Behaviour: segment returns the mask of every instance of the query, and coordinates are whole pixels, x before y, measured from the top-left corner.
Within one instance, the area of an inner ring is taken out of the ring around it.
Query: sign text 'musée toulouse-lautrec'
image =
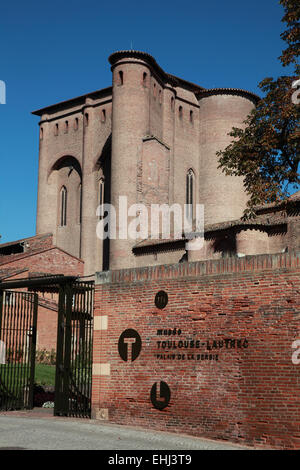
[[[247,338],[225,338],[213,340],[188,339],[171,339],[170,336],[174,336],[176,335],[181,336],[182,332],[181,329],[172,328],[164,329],[157,330],[157,336],[168,336],[170,339],[162,340],[157,340],[156,344],[159,351],[156,355],[156,359],[169,360],[218,360],[219,356],[216,352],[223,349],[227,350],[242,349],[247,348],[249,344]],[[196,351],[202,348],[205,348],[205,353]],[[183,351],[189,349],[188,353]]]

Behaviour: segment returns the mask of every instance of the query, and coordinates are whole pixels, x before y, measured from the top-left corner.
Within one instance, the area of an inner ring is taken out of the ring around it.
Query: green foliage
[[[300,9],[299,2],[294,0],[280,0],[285,10],[283,21],[287,23],[288,28],[281,36],[288,44],[288,48],[284,50],[280,58],[283,65],[295,64],[295,73],[290,76],[282,76],[277,79],[267,78],[260,82],[259,86],[265,95],[244,122],[244,129],[233,128],[229,135],[235,140],[222,151],[217,152],[219,158],[219,166],[225,174],[243,177],[246,190],[249,196],[248,206],[243,217],[248,218],[255,215],[255,206],[264,203],[278,202],[289,196],[292,190],[299,189],[300,181],[298,170],[300,151],[300,106],[292,101],[292,96],[295,91],[291,84],[299,78],[300,69],[297,61],[300,50],[300,36],[299,23]]]
[[[43,349],[41,350],[37,350],[36,353],[36,363],[38,364],[55,365],[56,361],[56,352],[53,348],[51,351],[45,350],[47,349]]]

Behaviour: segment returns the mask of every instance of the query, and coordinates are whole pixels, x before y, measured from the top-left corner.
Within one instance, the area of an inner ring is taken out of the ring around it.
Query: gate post
[[[33,311],[32,326],[30,341],[30,380],[29,385],[28,408],[30,409],[34,408],[33,407],[34,388],[35,366],[36,344],[37,325],[38,303],[38,295],[36,292],[34,295]]]
[[[63,355],[64,343],[64,336],[65,326],[64,322],[65,300],[65,285],[60,285],[59,288],[58,311],[57,330],[57,338],[56,361],[56,366],[55,389],[54,411],[54,415],[60,415],[62,408],[62,396],[63,374],[63,361],[64,353]]]

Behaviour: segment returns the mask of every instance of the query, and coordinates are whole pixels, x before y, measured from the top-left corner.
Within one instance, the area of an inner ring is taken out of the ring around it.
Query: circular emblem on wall
[[[139,355],[141,350],[142,342],[139,334],[136,330],[132,329],[126,329],[119,337],[118,345],[118,349],[120,357],[125,361],[133,362]]]
[[[161,309],[165,308],[168,302],[168,296],[166,292],[164,291],[160,291],[156,294],[155,299],[155,304],[157,308]]]
[[[151,401],[154,407],[157,409],[161,410],[168,406],[168,405],[170,401],[171,394],[170,389],[167,383],[163,381],[158,382],[160,383],[154,383],[151,389],[150,395]]]

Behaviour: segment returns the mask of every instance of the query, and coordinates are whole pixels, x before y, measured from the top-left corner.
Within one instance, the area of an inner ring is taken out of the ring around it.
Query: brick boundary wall
[[[164,430],[264,447],[294,449],[300,447],[300,289],[300,253],[293,252],[284,254],[264,255],[133,269],[96,273],[93,366],[92,417],[121,424],[141,426],[151,429]],[[141,337],[142,345],[139,356],[133,362],[134,346],[127,344],[127,361],[122,359],[118,350],[119,337],[126,329],[135,329]],[[168,405],[162,410],[155,408],[150,398],[150,390],[154,389],[154,404],[164,400],[166,396],[159,397],[161,381],[168,385],[171,395]],[[158,309],[154,302],[156,293],[162,290],[168,293],[168,305],[163,309]]]

